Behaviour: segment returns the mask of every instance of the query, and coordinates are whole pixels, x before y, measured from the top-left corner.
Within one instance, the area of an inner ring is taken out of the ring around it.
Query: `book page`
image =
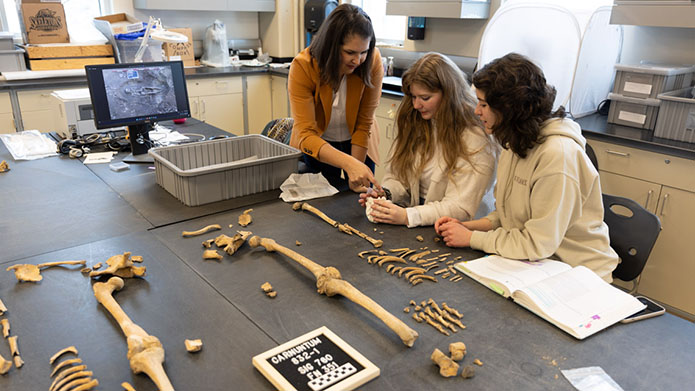
[[[459,262],[455,266],[458,270],[481,282],[505,297],[509,297],[511,293],[518,289],[571,269],[569,265],[559,261],[550,260],[528,261],[514,260],[495,255],[492,255],[470,261]]]
[[[592,271],[582,266],[578,266],[570,270],[518,290],[512,296],[516,302],[541,316],[577,338],[582,339],[619,321],[627,316],[646,307],[632,296],[607,283]]]

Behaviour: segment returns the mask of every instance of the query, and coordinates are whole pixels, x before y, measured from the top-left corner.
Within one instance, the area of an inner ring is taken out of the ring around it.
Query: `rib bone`
[[[330,267],[324,267],[293,251],[283,246],[279,245],[271,239],[254,236],[248,241],[251,247],[263,246],[269,252],[277,251],[292,259],[311,272],[315,276],[317,283],[318,293],[330,296],[337,294],[341,295],[361,306],[373,314],[381,320],[398,335],[406,346],[411,347],[417,338],[419,334],[404,323],[346,281],[341,279],[340,273],[336,268]]]
[[[82,363],[82,360],[78,358],[74,359],[70,359],[63,361],[56,366],[50,375],[50,377],[52,377],[62,368],[69,365]]]
[[[52,364],[62,355],[69,352],[75,354],[77,356],[78,352],[75,346],[69,346],[69,347],[62,349],[53,355],[50,359],[50,364]]]
[[[221,226],[218,224],[212,224],[198,230],[194,231],[183,231],[182,234],[183,237],[190,237],[199,235],[204,234],[213,230],[220,230]]]
[[[112,277],[105,283],[94,283],[93,290],[98,302],[105,307],[118,323],[127,339],[128,349],[128,357],[131,369],[135,374],[143,372],[152,379],[160,391],[173,391],[174,389],[167,376],[162,366],[165,357],[165,353],[160,342],[157,337],[150,335],[143,329],[132,321],[122,309],[112,296],[113,291],[122,289],[124,285],[123,279],[116,277]]]

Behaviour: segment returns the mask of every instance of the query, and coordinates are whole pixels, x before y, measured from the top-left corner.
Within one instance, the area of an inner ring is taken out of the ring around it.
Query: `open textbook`
[[[510,297],[517,303],[578,339],[583,339],[643,309],[645,305],[632,296],[606,282],[588,268],[582,266],[572,267],[566,263],[553,260],[527,261],[512,260],[496,255],[492,255],[470,261],[456,263],[455,268],[465,274],[505,297]]]

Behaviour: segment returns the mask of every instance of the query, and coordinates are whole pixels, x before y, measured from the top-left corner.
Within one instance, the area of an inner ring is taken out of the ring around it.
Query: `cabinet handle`
[[[201,100],[202,110],[202,111],[203,116],[206,112],[205,100]]]
[[[664,216],[664,209],[667,201],[669,197],[669,194],[665,194],[663,198],[663,201],[661,206],[660,215],[663,216]]]
[[[623,157],[629,157],[630,155],[629,153],[621,152],[618,151],[606,150],[606,153],[609,154],[615,155]]]
[[[648,209],[649,202],[652,194],[653,194],[653,190],[649,190],[647,196],[646,201],[644,207],[646,209]]]

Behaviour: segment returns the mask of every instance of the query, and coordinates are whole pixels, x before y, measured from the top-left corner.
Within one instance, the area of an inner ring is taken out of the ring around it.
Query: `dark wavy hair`
[[[474,73],[472,81],[476,89],[482,91],[485,95],[485,101],[496,116],[496,122],[492,128],[493,134],[503,148],[510,149],[522,158],[526,158],[528,150],[544,141],[540,134],[541,123],[551,118],[564,118],[566,115],[564,107],[560,106],[557,111],[552,111],[557,89],[547,83],[542,70],[525,56],[515,53],[510,53],[487,64],[481,69]]]
[[[319,66],[321,82],[338,88],[341,80],[340,70],[341,66],[341,48],[347,39],[353,35],[357,35],[370,41],[367,56],[364,62],[354,70],[354,74],[360,77],[365,85],[369,88],[373,87],[371,80],[371,70],[376,40],[371,20],[367,14],[359,7],[345,3],[334,9],[322,24],[311,42],[309,49],[311,56],[317,60]]]

